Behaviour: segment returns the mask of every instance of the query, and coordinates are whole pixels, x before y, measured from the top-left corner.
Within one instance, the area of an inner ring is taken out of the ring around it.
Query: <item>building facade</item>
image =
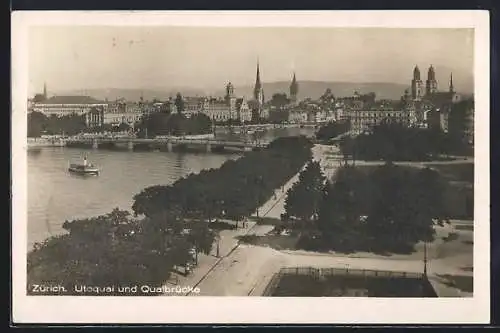
[[[248,122],[252,120],[252,112],[245,97],[237,98],[234,92],[234,86],[230,81],[226,86],[226,93],[224,98],[211,98],[204,100],[199,112],[206,114],[209,118],[217,122],[225,122],[231,120],[238,120],[242,122]]]
[[[84,115],[94,108],[102,109],[107,113],[108,103],[100,101],[88,96],[53,96],[45,100],[32,104],[32,110],[36,112],[40,112],[47,116],[55,116],[60,117],[64,116],[77,115],[82,116]]]
[[[190,118],[190,117],[199,113],[206,113],[208,109],[209,99],[210,98],[204,97],[199,97],[195,96],[197,97],[184,97],[183,99],[184,105],[184,109],[182,112],[185,117]]]
[[[362,109],[358,110],[354,109],[348,109],[344,111],[343,118],[345,120],[349,120],[351,125],[351,130],[356,133],[361,133],[370,130],[371,128],[384,122],[397,123],[407,126],[409,126],[415,121],[413,112],[411,110],[386,108],[380,107],[382,108]]]

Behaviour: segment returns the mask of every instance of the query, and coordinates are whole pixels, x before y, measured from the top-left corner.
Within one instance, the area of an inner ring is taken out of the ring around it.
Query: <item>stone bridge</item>
[[[71,138],[66,140],[66,146],[90,146],[95,149],[105,146],[108,147],[119,147],[133,150],[138,146],[148,149],[165,149],[170,152],[177,148],[181,148],[197,150],[202,150],[207,152],[224,150],[235,151],[249,151],[261,149],[267,146],[268,142],[259,142],[229,141],[213,139],[198,139],[176,138],[156,138],[152,139],[136,138],[107,138],[100,137],[96,138]]]

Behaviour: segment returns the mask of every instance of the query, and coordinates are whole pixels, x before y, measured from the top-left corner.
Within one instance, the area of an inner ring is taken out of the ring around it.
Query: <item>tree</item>
[[[299,175],[299,181],[287,191],[287,197],[285,201],[285,206],[286,216],[289,218],[295,218],[304,230],[306,228],[311,228],[310,222],[317,219],[320,201],[322,197],[326,180],[322,172],[321,167],[318,162],[310,162],[307,166]]]
[[[270,110],[269,115],[269,122],[279,124],[288,121],[289,117],[289,111],[287,110]]]
[[[330,139],[334,138],[349,131],[349,124],[346,122],[330,122],[320,127],[320,128],[316,133],[316,139],[322,141],[326,141],[326,142]]]
[[[208,255],[212,249],[213,243],[215,239],[215,233],[208,228],[208,224],[202,220],[203,221],[195,221],[191,223],[191,228],[188,235],[188,241],[192,244],[195,249],[195,259],[196,265],[198,262],[198,253],[200,252]]]
[[[121,131],[127,131],[131,129],[129,128],[131,128],[129,124],[123,122],[118,126],[118,130]]]
[[[345,166],[339,169],[332,184],[327,186],[322,200],[320,206],[318,219],[316,223],[321,235],[322,242],[324,247],[344,251],[349,251],[355,249],[363,235],[360,225],[360,218],[365,208],[363,203],[365,195],[366,185],[364,177],[355,167],[349,166]]]
[[[285,93],[278,93],[274,94],[269,102],[271,106],[272,106],[277,110],[283,110],[285,106],[289,104],[291,102],[290,101]]]
[[[355,139],[348,135],[341,138],[339,146],[343,156],[344,161],[346,164],[349,157],[350,156],[352,156],[354,160],[354,143]]]
[[[184,101],[182,95],[179,93],[177,93],[175,100],[175,102],[174,102],[177,109],[178,114],[182,114],[184,110]]]
[[[27,136],[30,137],[40,137],[43,133],[45,130],[47,126],[48,119],[43,113],[37,112],[36,113],[35,111],[28,114],[27,123]]]
[[[470,99],[466,99],[452,105],[450,114],[449,115],[448,127],[451,145],[450,149],[455,153],[463,153],[469,144],[467,135],[468,125],[468,117],[472,111],[474,107],[474,100]]]
[[[398,250],[412,247],[417,241],[429,241],[433,239],[435,223],[441,225],[448,219],[443,200],[445,186],[442,178],[436,171],[425,169],[418,171],[414,169],[396,166],[392,164],[387,164],[376,169],[372,175],[374,184],[372,195],[374,202],[367,221],[367,227],[372,237],[373,244],[379,244],[383,241],[392,246],[392,250]]]
[[[115,209],[111,213],[93,218],[66,222],[63,227],[70,232],[68,234],[52,238],[36,246],[28,255],[28,284],[55,283],[63,285],[70,293],[74,293],[73,285],[88,285],[103,287],[126,285],[133,283],[146,283],[153,286],[161,286],[163,282],[168,276],[173,266],[173,258],[180,258],[179,253],[173,256],[174,248],[165,246],[165,242],[157,242],[161,233],[158,228],[147,228],[155,225],[148,220],[139,220],[131,218],[128,212]],[[177,247],[174,252],[179,252]],[[156,225],[167,225],[158,223]]]
[[[251,111],[252,118],[251,122],[255,124],[260,123],[261,121],[260,112],[258,108],[252,108]]]
[[[209,254],[215,234],[204,220],[206,216],[248,216],[267,198],[297,172],[311,156],[311,142],[303,137],[278,138],[262,151],[250,152],[240,159],[226,162],[220,169],[213,169],[187,176],[168,186],[154,186],[146,188],[135,196],[133,205],[134,217],[125,211],[114,210],[108,214],[87,219],[64,222],[63,227],[69,232],[36,245],[28,255],[28,285],[36,283],[61,284],[71,291],[74,285],[101,286],[143,284],[160,287],[177,265],[186,266],[192,259],[190,252],[193,246],[200,252]],[[256,194],[260,194],[263,200],[254,201]],[[259,177],[263,180],[259,185],[253,182]]]
[[[191,118],[185,119],[186,127],[188,127],[184,129],[186,134],[208,134],[212,132],[212,121],[208,115],[202,113],[194,114]]]
[[[34,99],[33,97],[33,102],[36,103],[42,102],[46,99],[44,95],[42,94],[35,94]]]

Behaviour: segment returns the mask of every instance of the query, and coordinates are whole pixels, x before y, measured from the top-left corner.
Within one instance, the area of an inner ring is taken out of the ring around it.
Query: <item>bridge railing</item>
[[[215,145],[234,146],[257,147],[265,147],[269,143],[257,142],[233,141],[229,141],[209,139],[200,139],[162,138],[153,138],[149,139],[143,138],[125,138],[109,137],[105,138],[103,137],[95,138],[83,137],[81,138],[70,138],[65,141],[68,142],[84,142],[91,143],[95,141],[99,143],[108,142],[117,142],[126,143],[130,142],[137,143],[163,143],[186,144],[201,144],[199,145],[208,144]]]

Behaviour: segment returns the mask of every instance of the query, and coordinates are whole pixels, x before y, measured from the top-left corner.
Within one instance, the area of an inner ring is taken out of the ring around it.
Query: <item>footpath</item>
[[[186,276],[180,273],[173,272],[170,278],[165,282],[165,286],[171,289],[177,287],[190,287],[193,289],[182,295],[191,296],[198,295],[192,291],[198,287],[201,291],[200,295],[205,294],[213,295],[217,285],[223,285],[227,282],[231,281],[235,281],[233,277],[225,275],[223,279],[219,278],[214,282],[214,277],[219,276],[221,272],[226,270],[228,260],[240,245],[239,237],[253,234],[260,235],[269,231],[270,226],[266,225],[259,225],[254,221],[247,219],[245,226],[240,222],[238,228],[233,230],[222,230],[219,234],[220,240],[215,242],[210,255],[198,254],[198,265]],[[259,217],[263,218],[266,217],[279,218],[284,209],[284,202],[286,197],[286,193],[298,179],[301,170],[291,178],[283,187],[275,190],[276,197],[273,196],[258,209]],[[219,257],[217,257],[217,246],[219,249]],[[251,217],[257,217],[256,211]],[[246,262],[251,262],[247,257]]]

